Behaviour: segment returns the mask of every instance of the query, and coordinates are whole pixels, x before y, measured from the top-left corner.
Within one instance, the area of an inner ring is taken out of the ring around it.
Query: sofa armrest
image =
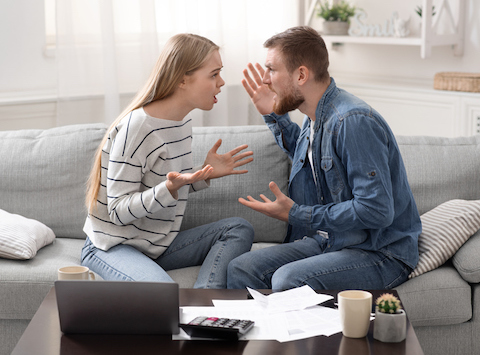
[[[457,270],[464,280],[470,283],[480,283],[480,231],[477,231],[473,236],[468,239],[466,243],[460,248],[452,258],[453,265]]]

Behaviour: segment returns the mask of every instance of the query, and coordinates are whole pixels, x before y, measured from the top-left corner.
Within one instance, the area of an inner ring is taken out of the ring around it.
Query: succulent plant
[[[377,298],[376,303],[376,307],[377,311],[384,313],[388,313],[392,314],[396,313],[402,309],[401,303],[399,299],[393,295],[391,294],[386,293]]]

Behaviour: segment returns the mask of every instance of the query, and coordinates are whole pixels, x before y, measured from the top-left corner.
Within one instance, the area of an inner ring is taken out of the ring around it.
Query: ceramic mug
[[[346,337],[355,338],[361,338],[366,336],[369,330],[372,307],[372,295],[370,292],[358,290],[349,290],[338,293],[338,306],[340,314],[343,335]]]
[[[62,267],[58,269],[58,279],[61,280],[95,280],[95,276],[93,272],[90,271],[88,267],[82,266],[65,266],[67,267]]]

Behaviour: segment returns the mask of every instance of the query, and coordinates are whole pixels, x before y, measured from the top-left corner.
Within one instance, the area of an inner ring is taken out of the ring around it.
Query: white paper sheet
[[[309,287],[305,286],[295,289],[271,294],[266,296],[254,290],[249,289],[254,300],[212,300],[214,307],[182,307],[180,322],[187,323],[198,316],[209,316],[253,320],[255,324],[254,328],[241,338],[247,340],[275,340],[283,342],[301,339],[321,335],[329,336],[342,331],[338,310],[316,305],[333,298],[329,295],[318,294]],[[180,335],[173,336],[173,339],[191,339],[187,334],[182,331]]]
[[[288,337],[288,330],[283,326],[285,320],[282,314],[274,315],[270,315],[258,309],[253,308],[249,310],[243,307],[242,308],[232,307],[181,307],[182,310],[180,318],[180,323],[188,323],[196,317],[201,316],[240,319],[248,319],[255,322],[253,329],[240,339],[251,340],[275,340],[279,337],[283,338]],[[179,336],[173,336],[173,339],[191,339],[183,330]]]
[[[310,286],[307,285],[281,292],[276,292],[268,295],[264,295],[257,291],[247,287],[247,289],[254,299],[269,313],[274,313],[291,311],[296,310],[302,310],[312,306],[320,304],[333,298],[333,296],[316,293]]]

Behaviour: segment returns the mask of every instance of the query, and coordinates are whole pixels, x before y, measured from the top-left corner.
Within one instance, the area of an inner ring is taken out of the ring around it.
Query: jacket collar
[[[336,83],[333,77],[331,77],[331,81],[327,89],[318,103],[317,106],[315,114],[316,114],[315,127],[315,131],[317,131],[321,121],[322,121],[322,123],[325,118],[324,112],[325,110],[325,103],[330,101],[331,98],[334,94],[337,88]]]

